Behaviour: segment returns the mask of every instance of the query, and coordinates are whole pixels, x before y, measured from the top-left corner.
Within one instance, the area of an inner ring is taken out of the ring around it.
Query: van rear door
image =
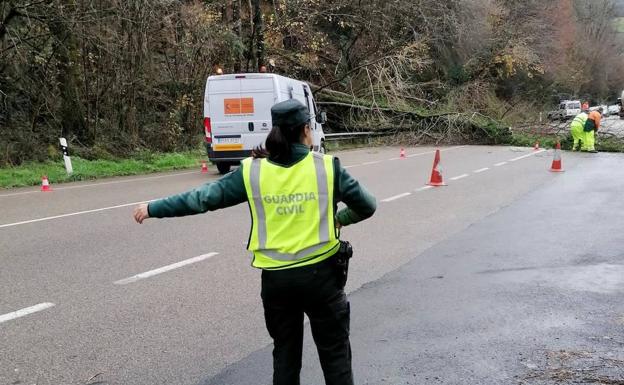
[[[580,101],[573,101],[571,102],[567,102],[566,105],[566,117],[573,117],[575,116],[581,112],[581,105]]]
[[[274,90],[273,79],[269,77],[251,78],[243,75],[228,77],[221,77],[210,81],[208,85],[208,98],[209,112],[211,119],[213,138],[213,151],[231,151],[250,150],[262,143],[270,129],[270,110],[274,100]]]

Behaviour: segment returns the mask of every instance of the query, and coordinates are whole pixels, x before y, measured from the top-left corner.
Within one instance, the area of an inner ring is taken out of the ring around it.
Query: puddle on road
[[[496,274],[514,282],[524,283],[528,281],[531,281],[567,290],[573,290],[607,294],[624,291],[624,265],[604,264],[599,264],[595,265],[581,265],[561,267],[529,268],[501,271]]]

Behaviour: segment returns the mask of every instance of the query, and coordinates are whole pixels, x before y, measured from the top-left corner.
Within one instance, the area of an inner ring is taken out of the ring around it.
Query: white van
[[[578,100],[564,100],[560,102],[558,110],[549,112],[548,115],[549,119],[554,120],[559,120],[563,121],[568,120],[573,118],[581,112],[581,102]]]
[[[263,144],[272,126],[270,109],[274,104],[290,99],[297,99],[307,106],[310,112],[310,125],[314,138],[313,151],[325,152],[325,136],[322,126],[326,120],[326,113],[319,113],[309,85],[301,81],[269,73],[252,73],[250,74],[234,74],[210,76],[206,84],[204,103],[204,125],[206,146],[209,160],[216,165],[220,173],[227,173],[232,165],[236,165],[243,159],[250,156],[253,149]]]

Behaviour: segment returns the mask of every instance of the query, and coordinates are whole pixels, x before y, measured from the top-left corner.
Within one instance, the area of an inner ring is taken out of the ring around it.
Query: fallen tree
[[[317,104],[325,110],[329,118],[329,122],[326,126],[328,132],[343,132],[376,131],[393,134],[393,141],[407,144],[448,143],[495,144],[508,143],[511,138],[511,131],[501,123],[491,118],[476,112],[454,112],[429,110],[369,102],[342,92],[312,86],[313,89],[321,89],[316,95],[318,100]]]

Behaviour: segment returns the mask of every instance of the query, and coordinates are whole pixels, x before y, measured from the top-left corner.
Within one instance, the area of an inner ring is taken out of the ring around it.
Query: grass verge
[[[10,188],[37,185],[41,183],[41,176],[47,175],[51,184],[66,182],[88,180],[106,177],[134,175],[199,167],[201,160],[205,158],[205,154],[200,150],[186,152],[162,154],[158,153],[142,152],[131,158],[127,159],[103,160],[87,160],[77,157],[72,157],[72,162],[74,173],[68,176],[62,160],[42,163],[27,163],[20,166],[0,169],[0,188]]]

